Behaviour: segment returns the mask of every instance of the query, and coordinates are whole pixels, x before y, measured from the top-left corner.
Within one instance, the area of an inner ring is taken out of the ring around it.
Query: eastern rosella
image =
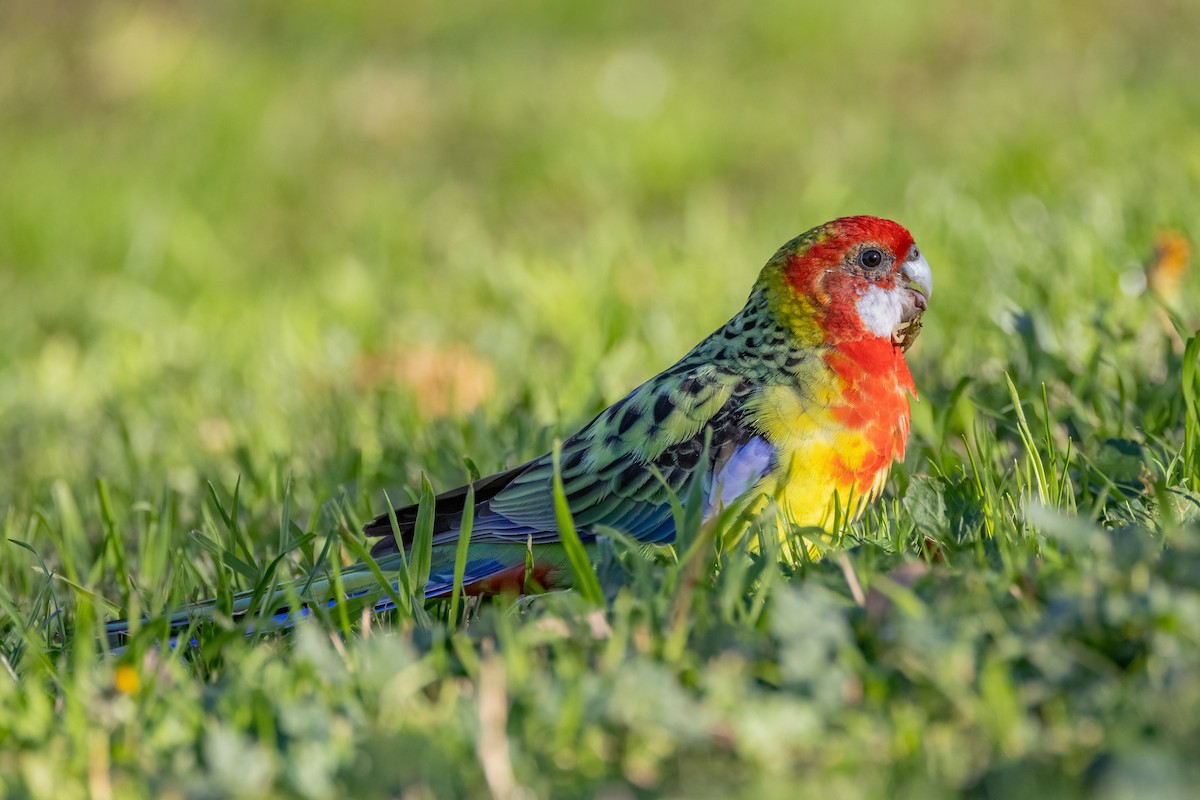
[[[909,395],[916,392],[903,355],[917,334],[933,286],[930,268],[905,228],[888,220],[863,216],[838,219],[804,233],[781,247],[763,268],[743,309],[676,363],[613,404],[562,445],[560,473],[571,514],[584,542],[595,540],[598,529],[612,528],[646,544],[669,544],[676,537],[670,494],[685,498],[692,475],[706,475],[700,494],[705,517],[730,504],[758,499],[774,504],[780,536],[788,536],[794,526],[828,528],[837,512],[853,518],[881,491],[892,462],[903,457],[909,427]],[[471,594],[525,589],[528,553],[532,553],[532,577],[545,589],[562,585],[570,575],[557,524],[553,498],[554,459],[548,454],[474,483],[474,515],[463,586]],[[436,497],[431,568],[425,598],[445,597],[453,591],[453,572],[467,488],[463,487]],[[235,598],[230,612],[235,618],[266,606],[268,624],[283,627],[308,613],[312,601],[334,606],[329,579],[305,582],[309,591],[298,610],[273,605],[282,590],[266,598],[248,593]],[[367,536],[382,536],[371,555],[386,562],[412,546],[418,506],[395,510],[401,540],[397,542],[387,513],[365,526]],[[214,600],[172,614],[171,627],[181,628],[214,615]],[[367,569],[355,569],[348,596],[368,595],[373,578]],[[123,620],[108,624],[110,642],[123,642],[130,626]],[[378,611],[393,607],[386,599],[374,606]],[[710,462],[698,470],[705,452]]]
[[[703,454],[706,428],[712,429],[703,495],[706,515],[743,497],[775,500],[781,536],[795,526],[829,527],[836,511],[852,519],[881,491],[891,464],[903,456],[910,423],[909,395],[916,392],[903,355],[918,331],[932,288],[931,268],[905,228],[888,220],[861,216],[838,219],[803,233],[780,248],[762,270],[743,309],[674,364],[607,408],[562,445],[561,476],[572,516],[585,543],[602,527],[619,530],[644,543],[671,543],[676,533],[669,492],[681,497]],[[476,482],[474,517],[464,586],[481,593],[524,588],[527,550],[533,550],[533,577],[545,588],[561,585],[570,575],[559,539],[552,493],[553,461],[549,453]],[[444,596],[452,592],[455,553],[466,492],[465,486],[436,498],[432,571],[426,597]],[[387,513],[364,527],[367,536],[384,536],[371,553],[379,558],[411,547],[417,506],[395,510],[402,541],[396,542]]]

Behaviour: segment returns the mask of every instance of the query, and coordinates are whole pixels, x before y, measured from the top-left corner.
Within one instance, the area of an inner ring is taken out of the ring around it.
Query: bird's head
[[[906,350],[915,336],[932,291],[931,269],[906,228],[889,220],[866,216],[841,218],[812,229],[783,246],[767,264],[759,281],[779,319],[790,327],[801,340],[814,345],[885,337]]]

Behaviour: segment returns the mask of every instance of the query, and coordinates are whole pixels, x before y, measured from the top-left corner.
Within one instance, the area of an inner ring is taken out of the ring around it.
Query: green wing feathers
[[[674,534],[669,492],[680,493],[701,459],[705,427],[713,428],[713,452],[748,440],[754,433],[742,418],[742,408],[751,388],[735,373],[690,357],[642,385],[603,412],[563,444],[561,467],[564,489],[577,525],[585,535],[596,524],[616,528],[644,541],[669,541]],[[481,481],[471,541],[548,543],[558,539],[552,496],[553,465],[549,453],[522,466]],[[455,515],[462,513],[462,489],[439,496],[435,545],[457,538]],[[398,514],[404,541],[409,538],[415,509],[401,509]],[[367,535],[387,535],[391,530],[386,514],[367,527]],[[392,552],[396,547],[385,540],[375,547],[378,553]]]

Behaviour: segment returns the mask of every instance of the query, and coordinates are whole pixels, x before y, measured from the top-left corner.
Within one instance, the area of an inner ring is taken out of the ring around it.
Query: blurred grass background
[[[911,228],[937,267],[938,299],[915,361],[925,384],[1004,365],[1010,344],[996,322],[1008,309],[1048,298],[1067,350],[1094,307],[1117,294],[1117,277],[1148,255],[1154,230],[1171,226],[1195,236],[1191,199],[1200,180],[1198,57],[1187,44],[1200,14],[1193,3],[1026,4],[986,10],[939,3],[881,3],[836,9],[789,3],[727,6],[523,3],[501,7],[409,3],[336,10],[320,3],[19,5],[6,9],[1,73],[0,288],[6,301],[0,329],[6,497],[52,476],[78,480],[150,457],[184,481],[241,443],[319,463],[357,444],[373,461],[420,431],[397,429],[369,391],[400,372],[415,397],[430,391],[413,353],[451,351],[462,363],[461,397],[424,400],[433,413],[529,404],[538,422],[569,426],[670,361],[738,308],[761,262],[786,238],[834,215],[869,213],[897,218]],[[321,414],[335,400],[357,419],[354,442],[332,441]]]
[[[338,496],[362,516],[381,507],[381,489],[413,498],[423,470],[442,488],[464,480],[463,454],[487,472],[532,456],[674,359],[739,308],[762,262],[790,236],[835,216],[866,212],[909,226],[934,267],[936,287],[923,335],[909,357],[922,394],[907,472],[949,475],[967,461],[962,439],[996,438],[991,477],[1008,481],[1014,435],[1003,372],[1033,401],[1049,385],[1054,445],[1072,444],[1098,464],[1107,438],[1135,439],[1169,454],[1144,466],[1171,486],[1193,480],[1169,465],[1184,424],[1176,347],[1137,282],[1162,230],[1196,242],[1200,170],[1200,5],[1189,1],[970,4],[946,2],[800,3],[367,3],[279,2],[4,4],[0,9],[0,497],[6,538],[28,542],[53,570],[72,567],[114,602],[160,572],[123,577],[108,560],[108,536],[123,536],[134,553],[181,547],[208,518],[206,480],[228,493],[241,475],[248,535],[265,554],[279,543],[281,507],[308,532]],[[211,705],[179,741],[207,729],[207,744],[162,748],[189,763],[146,761],[140,791],[197,788],[238,754],[224,739],[238,714],[205,688],[212,674],[174,666],[182,697]],[[79,710],[77,732],[0,733],[0,764],[25,770],[9,791],[60,793],[96,766],[91,729],[114,730]],[[674,757],[673,740],[643,729],[646,764],[609,753],[565,784],[521,782],[561,793],[668,791],[659,761]],[[310,757],[263,752],[259,790],[324,796],[345,784],[346,757],[293,787],[280,774]],[[23,612],[48,600],[29,553],[8,543],[0,553],[0,577]],[[951,724],[921,786],[959,790],[999,763],[978,753],[956,772]],[[857,783],[827,751],[810,762],[763,759],[763,775],[786,776],[806,763],[830,786],[882,792],[879,775]],[[110,661],[100,658],[37,673],[65,694],[104,684]],[[226,658],[249,669],[263,659],[295,679],[308,656],[236,648]],[[403,741],[453,773],[472,753],[467,743],[441,750],[408,731]],[[203,596],[213,571],[200,567],[159,599]],[[186,703],[155,710],[149,700],[132,715],[161,733]],[[115,535],[98,521],[97,476],[118,510]],[[1173,302],[1182,318],[1195,325],[1195,285],[1185,280]],[[1076,474],[1077,491],[1062,506],[1104,505]],[[894,762],[896,781],[919,773],[922,755]],[[356,723],[330,713],[345,749]],[[974,382],[978,409],[953,388],[966,376]],[[1061,770],[1072,781],[1094,762],[1082,756]],[[138,764],[138,746],[122,744],[113,758]],[[38,775],[63,759],[74,765],[57,778]],[[653,659],[644,668],[682,692]],[[901,736],[928,734],[914,718]],[[483,787],[467,778],[446,792]]]

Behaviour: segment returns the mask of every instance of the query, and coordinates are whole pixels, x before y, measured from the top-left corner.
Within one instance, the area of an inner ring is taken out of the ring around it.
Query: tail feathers
[[[259,632],[286,630],[308,617],[318,608],[332,609],[341,603],[369,596],[382,594],[371,607],[371,613],[376,614],[396,609],[395,603],[380,585],[373,572],[364,566],[357,566],[342,574],[342,598],[331,597],[332,581],[326,578],[308,584],[308,580],[291,582],[255,604],[256,609],[275,607],[277,611],[262,618],[255,614],[253,624],[246,624],[246,636]],[[466,594],[485,594],[522,590],[525,580],[525,563],[513,564],[493,557],[467,560],[462,584]],[[182,642],[182,634],[199,623],[213,620],[218,612],[217,600],[209,599],[174,611],[169,618],[169,627],[172,632],[166,643],[167,649],[198,646],[198,640],[192,637]],[[426,600],[443,599],[452,595],[454,583],[453,568],[431,572],[424,594]],[[130,634],[130,621],[123,619],[108,623],[105,628],[109,646],[116,652],[123,650]],[[244,592],[234,596],[230,612],[234,620],[242,620],[252,613],[253,592]],[[548,570],[535,568],[532,577],[543,586],[547,586]],[[387,572],[390,560],[386,558],[378,562],[381,569]],[[309,589],[297,603],[297,593],[304,589],[306,583]],[[393,590],[400,592],[399,583],[392,583]]]
[[[394,509],[400,538],[397,542],[389,513],[381,514],[362,528],[367,538],[384,537],[372,548],[371,555],[378,559],[412,548],[416,521],[420,504],[413,504]],[[435,496],[433,532],[435,536],[456,529],[461,522],[469,486],[462,486]],[[482,479],[473,484],[478,519],[478,510],[505,488],[522,472],[535,462],[531,461]]]

